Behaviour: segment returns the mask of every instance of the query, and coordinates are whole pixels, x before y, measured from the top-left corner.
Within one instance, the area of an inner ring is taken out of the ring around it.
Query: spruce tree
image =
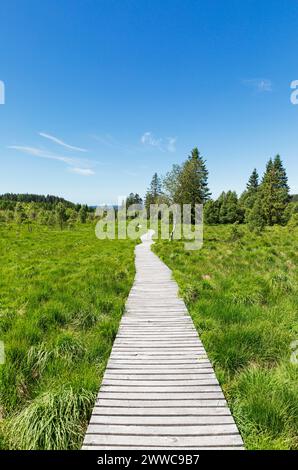
[[[254,169],[250,177],[246,186],[246,189],[242,194],[239,200],[239,205],[243,214],[243,217],[247,222],[249,214],[250,211],[253,207],[255,203],[258,194],[259,186],[259,177],[258,173],[256,169]]]
[[[162,195],[162,187],[161,180],[157,173],[154,173],[154,174],[151,181],[150,186],[147,191],[145,197],[145,207],[147,211],[148,216],[149,216],[150,210],[150,205],[153,204],[158,204],[159,200]]]
[[[261,195],[259,195],[256,199],[254,204],[252,208],[248,213],[246,220],[248,224],[250,230],[254,232],[260,233],[264,230],[265,226],[265,219],[262,207]]]
[[[204,206],[204,220],[207,224],[211,225],[218,224],[219,222],[219,206],[217,201],[209,200],[208,200]]]
[[[286,171],[283,166],[282,159],[281,161],[280,155],[277,154],[273,162],[273,166],[277,174],[278,184],[278,188],[284,191],[284,192],[287,196],[286,198],[288,203],[290,199],[290,197],[289,193],[290,189],[288,185],[288,178],[286,172]]]
[[[266,169],[260,188],[261,197],[260,202],[262,206],[262,212],[267,225],[281,224],[285,222],[285,211],[290,198],[289,195],[289,188],[287,182],[287,176],[279,155],[277,155],[274,160],[270,159],[267,164]]]
[[[211,194],[208,187],[208,172],[205,161],[200,154],[197,148],[194,148],[191,152],[191,154],[183,165],[180,173],[178,177],[178,185],[176,198],[178,203],[183,204],[190,204],[194,207],[197,204],[203,204],[208,200]]]
[[[162,188],[161,181],[161,180],[157,173],[154,173],[150,186],[150,194],[151,194],[153,199],[156,200],[161,193],[162,193],[161,186]]]
[[[227,193],[220,196],[220,200],[219,221],[224,224],[227,223],[234,223],[238,221],[239,223],[238,212],[238,200],[237,195],[235,191],[228,191]]]
[[[257,171],[255,167],[250,177],[246,186],[247,190],[247,192],[252,193],[256,192],[258,190],[259,184],[259,176]]]

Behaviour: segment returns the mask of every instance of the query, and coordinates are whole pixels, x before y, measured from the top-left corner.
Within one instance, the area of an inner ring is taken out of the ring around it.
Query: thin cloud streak
[[[69,165],[71,165],[75,164],[78,160],[74,158],[57,155],[42,149],[34,147],[26,146],[11,145],[7,147],[10,149],[16,150],[29,155],[41,158],[51,159],[54,160],[61,161]]]
[[[260,79],[254,78],[256,79],[249,79],[243,80],[243,84],[252,88],[256,92],[258,93],[271,92],[273,91],[273,85],[271,80],[262,78]]]
[[[109,134],[104,135],[100,135],[92,134],[90,137],[104,146],[112,149],[119,150],[127,152],[127,153],[144,151],[144,147],[143,149],[142,146],[128,145],[122,143],[118,141],[113,137]]]
[[[53,153],[43,149],[27,146],[11,145],[6,148],[16,150],[25,154],[39,158],[54,160],[62,162],[69,166],[71,171],[74,170],[75,173],[80,174],[84,176],[94,174],[93,170],[89,168],[90,164],[89,161],[76,158],[59,155]]]
[[[96,173],[92,170],[88,168],[84,168],[74,167],[75,168],[70,168],[70,172],[84,176],[90,176],[95,174]]]
[[[56,137],[49,134],[43,132],[39,132],[39,135],[58,144],[59,145],[63,146],[63,147],[68,149],[71,150],[83,152],[87,152],[87,150],[83,148],[78,147],[68,144],[62,140]]]

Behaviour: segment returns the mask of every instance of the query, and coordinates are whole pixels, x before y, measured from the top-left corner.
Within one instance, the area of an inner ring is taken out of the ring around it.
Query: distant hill
[[[296,195],[291,195],[291,200],[294,202],[298,202],[298,194],[294,194]]]
[[[85,206],[88,212],[92,212],[95,210],[93,208],[86,205],[80,204],[76,204],[61,197],[56,196],[52,195],[41,195],[25,193],[20,194],[10,193],[7,193],[0,195],[0,210],[7,210],[5,209],[13,210],[18,202],[25,203],[38,203],[42,207],[47,210],[53,210],[58,203],[63,203],[65,207],[74,209],[78,212],[82,206]]]
[[[76,206],[75,205],[75,204],[60,197],[59,197],[51,195],[44,196],[46,195],[28,194],[29,193],[22,194],[6,193],[2,195],[0,195],[0,200],[19,202],[29,203],[32,202],[37,202],[54,205],[60,202],[70,207]]]

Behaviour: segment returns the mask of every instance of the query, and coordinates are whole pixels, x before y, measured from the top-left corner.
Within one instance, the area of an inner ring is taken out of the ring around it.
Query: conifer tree
[[[267,164],[265,173],[263,177],[260,189],[261,199],[260,197],[259,202],[262,206],[262,211],[266,225],[281,224],[285,222],[285,210],[289,201],[289,188],[287,182],[287,175],[279,155],[277,155],[274,160],[270,159]]]
[[[247,188],[247,192],[252,193],[253,193],[257,192],[259,185],[259,176],[257,171],[255,167],[248,181],[246,188]]]
[[[246,186],[246,189],[242,194],[239,200],[239,205],[243,213],[243,217],[247,222],[249,214],[250,211],[253,207],[257,198],[259,187],[259,177],[258,173],[256,169],[254,169],[250,177]]]
[[[217,201],[210,200],[205,203],[204,208],[204,221],[208,224],[212,225],[220,223],[219,222],[219,205]]]
[[[273,166],[277,174],[278,182],[278,188],[283,190],[287,196],[287,203],[290,199],[289,193],[288,178],[286,172],[286,170],[284,169],[282,161],[280,155],[277,154],[273,162]]]
[[[191,152],[191,154],[183,165],[178,178],[178,185],[176,198],[178,203],[183,204],[190,204],[194,207],[195,204],[203,204],[208,200],[211,194],[208,187],[208,172],[205,161],[200,154],[197,148],[194,148]]]
[[[235,191],[228,191],[226,194],[222,194],[220,197],[221,204],[220,202],[219,219],[220,223],[234,223],[238,221],[239,221],[238,216],[238,200],[237,195]]]
[[[154,173],[149,187],[145,196],[145,207],[147,211],[148,216],[149,215],[150,207],[151,204],[158,204],[159,200],[162,195],[162,187],[161,180],[157,173]]]
[[[246,220],[251,231],[258,232],[260,232],[259,233],[263,231],[265,227],[265,219],[264,214],[262,209],[261,196],[262,195],[258,195],[252,208],[248,213]]]

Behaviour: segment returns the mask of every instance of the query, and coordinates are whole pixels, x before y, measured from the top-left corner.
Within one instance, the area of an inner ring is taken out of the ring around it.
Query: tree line
[[[59,203],[63,203],[66,207],[70,207],[75,208],[79,210],[82,204],[75,204],[61,197],[56,196],[52,195],[41,195],[25,193],[24,194],[6,193],[1,195],[0,196],[0,208],[3,209],[10,208],[14,208],[17,202],[27,203],[31,203],[33,202],[41,204],[44,208],[49,210]]]
[[[267,162],[265,171],[261,179],[256,169],[253,170],[248,180],[245,191],[239,197],[235,191],[222,192],[217,199],[212,199],[208,184],[208,171],[206,161],[201,155],[197,148],[194,148],[186,160],[180,165],[173,165],[172,169],[162,178],[156,172],[152,178],[150,186],[145,194],[145,207],[149,213],[150,204],[189,204],[193,207],[197,204],[204,204],[204,219],[207,224],[224,224],[247,223],[254,230],[261,230],[266,226],[291,224],[298,225],[298,212],[297,195],[290,196],[287,174],[279,154]]]
[[[26,225],[29,231],[32,230],[33,225],[45,225],[51,227],[59,226],[61,230],[66,226],[70,228],[74,226],[78,223],[86,223],[94,219],[95,211],[86,205],[76,204],[70,203],[61,198],[51,197],[53,201],[45,200],[46,196],[37,196],[30,199],[31,195],[20,195],[25,197],[21,197],[22,202],[16,198],[7,200],[0,196],[0,223],[15,223],[19,225]]]
[[[145,195],[144,199],[137,193],[130,193],[125,202],[126,208],[136,204],[145,208],[149,217],[151,204],[191,204],[194,213],[194,204],[204,204],[204,219],[206,224],[234,224],[245,223],[249,225],[252,230],[261,230],[266,226],[291,224],[298,226],[298,195],[290,196],[287,174],[279,154],[268,161],[262,179],[255,168],[251,173],[244,191],[239,198],[235,191],[231,190],[221,193],[217,199],[212,199],[208,184],[208,171],[206,161],[199,152],[198,148],[194,148],[182,165],[174,164],[169,172],[162,177],[155,173]],[[85,223],[93,221],[96,217],[94,208],[86,205],[76,204],[59,197],[50,195],[20,194],[7,193],[0,196],[0,222],[14,222],[18,224],[27,224],[29,231],[33,224],[64,227],[72,227],[78,223]]]

